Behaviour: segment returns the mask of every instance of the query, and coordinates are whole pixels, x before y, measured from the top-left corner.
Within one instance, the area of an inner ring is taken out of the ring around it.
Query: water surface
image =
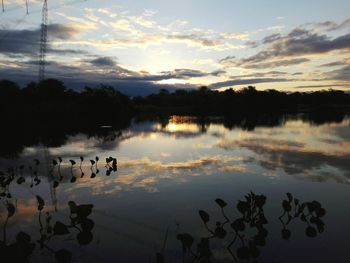
[[[7,185],[2,180],[0,218],[4,231],[1,239],[8,245],[15,243],[18,232],[24,232],[30,236],[35,248],[30,258],[32,262],[55,262],[55,252],[71,251],[73,262],[158,262],[182,262],[190,262],[197,257],[197,261],[207,257],[213,262],[235,262],[235,258],[246,257],[242,262],[267,262],[350,262],[350,137],[350,117],[321,121],[300,116],[284,116],[283,118],[251,122],[247,120],[232,124],[219,118],[202,119],[175,116],[161,121],[134,121],[129,128],[119,131],[109,127],[101,127],[103,136],[90,136],[83,134],[68,135],[63,142],[53,147],[43,145],[26,145],[16,158],[3,157],[0,161],[3,179],[13,174],[13,181]],[[92,213],[84,216],[70,213],[69,200],[78,204],[93,204]],[[240,200],[250,204],[254,215],[253,224],[237,205]],[[106,158],[112,156],[118,160],[117,170],[106,175]],[[231,224],[243,216],[246,225],[237,238]],[[66,226],[67,233],[47,229],[47,217],[51,217],[49,224],[53,229],[57,220]],[[252,200],[267,197],[260,210]],[[198,210],[204,210],[210,217],[206,227],[206,219],[199,216]],[[8,212],[6,208],[15,206],[15,213],[7,220]],[[217,197],[224,200],[226,204],[222,213]],[[304,201],[306,206],[300,215],[296,212]],[[53,164],[52,159],[59,163],[58,156],[63,160],[59,167]],[[90,160],[96,161],[96,156],[100,157],[97,164],[91,165]],[[246,197],[252,192],[256,195],[247,198],[252,202],[246,202]],[[185,241],[189,234],[194,242]],[[44,202],[44,206],[40,208],[40,197]],[[39,159],[40,164],[36,165],[34,159]],[[187,251],[190,242],[192,252]],[[72,166],[69,160],[73,160],[76,164]],[[82,164],[79,156],[84,157]]]

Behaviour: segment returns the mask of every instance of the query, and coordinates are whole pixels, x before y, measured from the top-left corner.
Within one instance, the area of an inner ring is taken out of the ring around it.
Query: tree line
[[[103,123],[129,118],[138,113],[169,114],[206,115],[233,115],[249,113],[292,112],[303,112],[312,110],[350,108],[350,94],[343,91],[333,89],[310,92],[283,92],[272,89],[262,91],[258,91],[255,87],[251,86],[238,90],[228,89],[224,91],[211,90],[203,86],[196,90],[177,90],[173,93],[162,88],[158,93],[143,97],[129,97],[111,86],[101,85],[94,88],[86,87],[81,91],[77,91],[67,88],[60,80],[48,79],[38,83],[32,82],[22,89],[16,83],[6,80],[0,80],[0,110],[8,116],[29,120],[39,119],[45,122],[52,120],[58,120],[67,121],[67,119]]]

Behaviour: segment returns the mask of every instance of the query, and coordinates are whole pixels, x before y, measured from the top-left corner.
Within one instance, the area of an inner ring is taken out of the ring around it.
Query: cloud
[[[347,34],[333,38],[323,34],[321,35],[310,30],[302,28],[296,28],[288,34],[284,36],[280,34],[275,34],[268,36],[263,39],[264,49],[253,55],[245,58],[238,59],[234,57],[230,56],[220,60],[219,63],[220,63],[226,66],[230,66],[248,68],[255,68],[276,67],[294,65],[303,63],[309,61],[309,59],[299,57],[302,56],[328,53],[332,51],[339,51],[350,52],[350,34]]]
[[[346,66],[336,70],[331,71],[324,73],[325,78],[328,79],[334,80],[349,81],[350,79],[350,65],[348,65]]]
[[[173,79],[182,79],[195,78],[200,77],[213,76],[217,77],[222,75],[226,73],[227,72],[223,70],[219,70],[207,73],[199,70],[189,69],[176,69],[172,71],[166,71],[160,72],[163,74],[159,77],[166,79],[164,78]]]
[[[197,88],[197,85],[185,84],[176,84],[170,85],[157,83],[158,81],[176,78],[189,79],[187,78],[218,74],[218,72],[204,73],[194,70],[174,70],[175,74],[162,74],[154,75],[142,72],[131,71],[119,65],[115,65],[111,67],[104,68],[100,71],[96,69],[96,65],[91,65],[91,60],[89,60],[87,65],[68,66],[54,61],[47,61],[46,74],[47,77],[57,78],[61,80],[70,88],[79,90],[86,86],[96,86],[102,83],[108,85],[115,87],[122,92],[131,96],[142,95],[148,95],[152,93],[158,93],[160,89],[166,89],[170,90],[181,89],[190,89]],[[30,60],[25,62],[16,62],[8,63],[5,68],[0,67],[0,79],[7,79],[12,80],[22,85],[26,85],[29,81],[37,81],[38,61],[34,60]],[[98,60],[97,67],[102,64],[109,61],[103,58]]]
[[[328,63],[320,65],[319,67],[330,67],[343,66],[348,64],[344,61],[336,61],[334,62]]]
[[[350,87],[350,84],[322,84],[320,85],[304,85],[294,87],[296,88],[313,88],[311,89],[320,88],[325,88],[342,87]]]
[[[307,62],[311,61],[310,60],[306,58],[301,58],[285,59],[275,60],[267,62],[253,63],[248,62],[248,63],[240,61],[233,56],[227,56],[219,61],[220,64],[226,67],[243,67],[249,69],[262,69],[269,68],[284,67],[301,64]]]
[[[0,52],[3,54],[18,54],[35,55],[38,53],[41,33],[41,29],[39,27],[38,29],[28,30],[14,30],[0,29],[0,35],[4,37],[2,37],[0,43]],[[52,24],[48,26],[48,34],[50,40],[67,40],[73,38],[81,32],[81,28],[76,27],[72,25]],[[53,48],[49,41],[48,44],[48,52],[64,52],[64,50],[58,50]],[[69,49],[69,53],[73,52]]]
[[[249,38],[249,33],[225,33],[221,35],[223,36],[222,37],[226,39],[233,39],[244,40],[248,40]]]
[[[314,179],[319,181],[323,181],[331,178],[340,182],[349,182],[345,178],[335,175],[326,175],[328,176],[319,175],[319,169],[327,165],[340,170],[344,174],[350,173],[350,164],[348,161],[350,157],[350,154],[345,152],[331,153],[307,149],[305,144],[291,141],[257,138],[251,138],[238,141],[222,141],[217,145],[221,148],[228,150],[236,149],[239,147],[248,149],[255,153],[258,161],[263,168],[270,170],[283,169],[286,173],[300,178],[309,179]],[[314,171],[318,171],[317,176],[313,175]]]
[[[112,67],[116,66],[116,63],[114,59],[110,57],[101,57],[94,59],[90,61],[89,61],[93,66],[100,67]]]
[[[314,27],[317,28],[324,28],[329,31],[334,31],[344,29],[350,27],[350,18],[347,19],[339,23],[332,21],[326,21],[313,24]]]
[[[234,86],[241,85],[246,85],[253,84],[264,83],[281,82],[285,82],[290,81],[290,79],[282,78],[255,78],[253,79],[243,79],[231,80],[220,82],[214,83],[208,86],[211,89],[216,89],[224,87]]]

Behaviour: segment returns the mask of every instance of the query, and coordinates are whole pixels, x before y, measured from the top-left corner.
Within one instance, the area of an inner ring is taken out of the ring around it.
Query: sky
[[[212,89],[224,90],[228,88],[238,89],[253,84],[258,90],[273,89],[285,91],[312,91],[332,88],[350,91],[350,0],[326,0],[296,0],[292,1],[260,0],[239,1],[235,0],[179,0],[175,1],[155,0],[122,0],[118,1],[104,0],[48,0],[49,12],[48,43],[46,61],[46,77],[60,79],[71,88],[80,89],[87,85],[94,86],[101,84],[111,85],[122,91],[131,95],[143,95],[156,92],[161,88],[173,89],[196,88],[205,85]],[[0,79],[10,79],[23,85],[38,78],[38,66],[42,1],[28,0],[28,14],[26,14],[25,0],[4,0],[4,12],[0,13]]]

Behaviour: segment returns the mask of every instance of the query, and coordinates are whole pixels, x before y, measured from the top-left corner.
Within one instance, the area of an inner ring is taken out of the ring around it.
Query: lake
[[[117,130],[107,124],[100,128],[99,135],[79,133],[67,134],[55,145],[35,144],[24,144],[16,156],[9,157],[4,154],[0,160],[0,200],[1,252],[13,259],[6,262],[22,261],[25,255],[30,255],[30,262],[97,262],[322,262],[350,262],[350,116],[345,116],[325,119],[304,115],[286,115],[275,117],[236,119],[183,117],[173,116],[169,118],[134,120],[128,128]]]

